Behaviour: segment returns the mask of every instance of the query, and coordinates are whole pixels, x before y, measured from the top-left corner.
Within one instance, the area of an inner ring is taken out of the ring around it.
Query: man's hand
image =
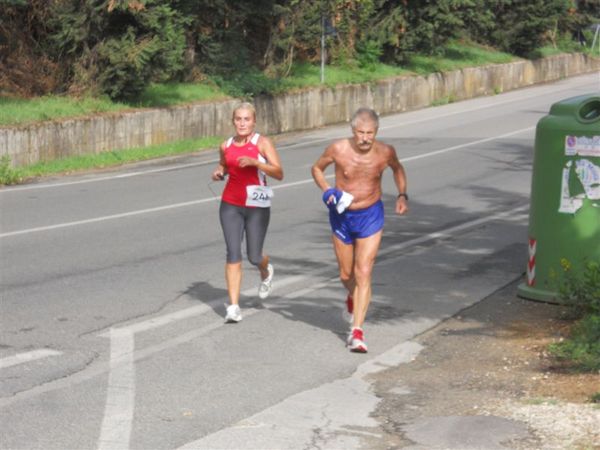
[[[408,212],[408,202],[405,196],[399,196],[396,202],[396,206],[395,210],[397,214],[402,215]]]
[[[324,203],[331,209],[335,207],[338,201],[341,197],[342,196],[342,192],[334,188],[330,188],[326,190],[325,190],[322,197]]]
[[[350,193],[333,188],[328,188],[323,194],[323,200],[329,209],[337,211],[338,214],[342,214],[350,205],[354,198]]]

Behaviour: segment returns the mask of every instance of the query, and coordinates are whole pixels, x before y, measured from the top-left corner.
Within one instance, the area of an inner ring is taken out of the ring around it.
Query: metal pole
[[[325,80],[325,25],[325,16],[322,12],[322,24],[321,45],[321,72],[320,70],[321,76],[321,84],[324,84]]]
[[[600,33],[600,24],[596,24],[595,29],[595,31],[593,41],[591,47],[592,54],[594,52],[595,48],[595,44],[598,39],[598,46],[599,52],[600,54],[600,39],[599,41],[598,38]]]

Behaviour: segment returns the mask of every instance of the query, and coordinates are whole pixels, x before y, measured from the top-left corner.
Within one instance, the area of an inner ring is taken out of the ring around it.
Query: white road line
[[[98,450],[106,450],[129,449],[135,402],[135,367],[133,363],[134,347],[134,334],[128,330],[111,330],[110,357],[110,368],[105,409],[98,446]]]
[[[214,201],[219,199],[221,197],[212,197],[193,201],[179,203],[157,207],[123,213],[99,217],[77,221],[53,225],[15,231],[0,234],[0,238],[1,238],[52,230],[88,224],[123,218],[173,209],[191,206]]]
[[[0,233],[0,238],[3,238],[52,230],[83,225],[105,221],[125,218],[139,215],[152,213],[179,208],[193,206],[218,200],[221,198],[216,196],[193,201],[179,203],[152,208],[111,215],[47,226],[33,228],[2,233]],[[488,138],[478,140],[438,150],[415,156],[402,159],[403,162],[408,162],[458,150],[461,149],[512,136],[533,130],[536,127],[528,127],[522,129]],[[314,182],[312,178],[273,186],[273,189],[281,189],[305,184],[309,184]],[[334,175],[328,175],[327,178],[331,178]]]
[[[420,155],[416,155],[411,157],[404,158],[400,161],[405,162],[412,161],[429,157],[453,151],[459,149],[465,148],[489,142],[492,141],[509,137],[528,131],[534,130],[536,126],[532,126],[512,132],[507,133],[493,137],[481,139],[479,140],[464,144],[461,144]]]
[[[526,216],[520,215],[526,210],[527,206],[523,205],[489,216],[480,218],[449,228],[394,245],[380,251],[378,255],[383,255],[397,253],[400,259],[405,254],[398,254],[398,250],[406,249],[413,245],[418,245],[430,241],[452,237],[452,232],[461,232],[498,219],[511,220],[524,220]],[[0,398],[0,408],[5,408],[17,402],[26,400],[42,394],[61,389],[66,389],[75,384],[81,383],[102,375],[110,370],[109,365],[93,365],[82,371],[65,378],[61,378],[25,391],[20,392],[11,397]],[[214,330],[224,326],[223,321],[219,320],[211,324],[191,331],[149,347],[134,351],[133,362],[141,360],[158,353],[201,337]],[[302,275],[296,275],[274,280],[274,291],[287,284],[299,283],[314,276],[323,276],[323,269],[306,272]],[[263,310],[259,309],[247,309],[244,313],[245,319]],[[228,301],[226,297],[209,302],[217,304]],[[296,289],[284,296],[288,298],[295,298]],[[116,332],[122,331],[126,333],[131,332],[127,327],[117,328]],[[394,262],[394,257],[387,261],[382,261],[377,264],[386,264]],[[160,318],[148,319],[154,323],[161,323]],[[321,280],[311,283],[321,287]],[[307,283],[303,283],[298,289],[305,289]],[[110,337],[110,333],[103,333],[99,336]],[[166,323],[176,323],[170,318]],[[184,319],[185,312],[179,316]],[[137,325],[132,323],[131,328]],[[249,293],[250,289],[243,292]],[[337,277],[331,279],[336,281]],[[269,305],[265,305],[267,310]]]
[[[528,216],[524,214],[528,209],[529,205],[520,205],[512,209],[476,219],[439,231],[430,233],[413,239],[389,246],[379,251],[378,256],[385,256],[420,244],[439,239],[450,238],[453,234],[470,229],[489,222],[504,219],[519,221],[525,220]],[[108,331],[97,335],[103,337],[110,337],[113,330],[126,331],[132,333],[139,333],[167,325],[199,315],[211,310],[213,306],[217,306],[227,302],[228,297],[223,297],[207,303],[186,308],[178,311],[131,324],[112,328]],[[274,287],[275,291],[289,285],[300,283],[306,285],[305,281],[310,280],[323,273],[322,269],[307,271],[302,275],[294,275],[274,280]],[[284,296],[288,298],[296,298],[337,280],[337,276],[315,284],[311,283],[310,287],[298,289]],[[250,288],[241,293],[245,296],[251,296],[255,294],[255,288]]]
[[[61,187],[96,182],[112,180],[132,177],[176,170],[216,163],[220,160],[217,159],[216,159],[195,163],[182,164],[155,169],[151,169],[143,171],[127,172],[114,175],[81,180],[55,183],[34,184],[21,186],[11,187],[0,190],[0,194],[5,193],[17,192],[27,190]]]
[[[524,213],[529,210],[529,205],[522,205],[509,210],[500,212],[487,217],[483,217],[436,232],[430,233],[410,240],[386,247],[378,252],[378,256],[384,256],[391,253],[434,240],[452,237],[454,233],[470,229],[489,222],[501,219],[508,219],[516,221],[525,220],[528,216]]]
[[[124,449],[128,448],[134,413],[135,384],[134,371],[134,364],[136,360],[198,338],[213,330],[223,327],[224,323],[220,321],[175,337],[159,344],[134,353],[134,336],[136,332],[142,332],[179,321],[212,310],[211,306],[226,302],[227,298],[223,297],[202,305],[198,305],[150,319],[110,330],[111,363],[105,412],[98,450]],[[454,233],[478,226],[491,221],[506,218],[521,220],[525,217],[521,214],[529,207],[522,205],[510,210],[477,219],[437,232],[431,233],[387,248],[379,255],[394,254],[400,250],[432,240],[449,237]],[[338,281],[336,276],[286,294],[283,298],[295,299]],[[280,279],[275,282],[275,289],[310,279],[317,274],[322,274],[322,269]],[[245,319],[257,313],[262,309],[246,309],[244,313]],[[249,295],[254,294],[255,289],[247,289],[242,294]],[[99,335],[107,337],[107,332]],[[267,304],[264,309],[269,309]]]
[[[8,368],[9,367],[28,362],[44,358],[51,356],[57,356],[62,354],[62,352],[54,350],[48,349],[41,349],[23,353],[0,359],[0,369]]]
[[[183,169],[210,164],[218,162],[218,158],[212,160],[195,163],[182,164],[165,168],[145,170],[89,179],[58,183],[48,183],[11,187],[6,187],[2,190],[0,190],[0,194],[20,191],[25,190],[60,187],[93,182],[108,181],[116,179],[150,174]],[[437,120],[459,114],[469,113],[510,103],[521,101],[541,96],[537,93],[527,96],[522,96],[505,100],[501,100],[488,104],[452,112],[440,114],[433,117],[429,117],[402,122],[386,126],[381,126],[379,130],[387,130],[420,123]],[[328,137],[281,146],[281,149],[293,148],[328,141],[336,138],[329,136]],[[390,114],[393,115],[409,113],[418,111],[407,111]],[[468,100],[475,100],[484,99],[490,97],[479,97]],[[384,116],[381,121],[384,122],[388,116]],[[553,93],[561,92],[561,90],[553,90]],[[341,126],[341,123],[331,126]],[[509,94],[513,92],[507,92],[503,94]],[[570,88],[562,90],[571,90]]]
[[[143,332],[164,326],[199,315],[211,310],[215,306],[220,306],[229,301],[227,297],[222,297],[203,304],[190,307],[160,316],[153,317],[149,319],[131,324],[112,328],[106,332],[99,334],[100,337],[110,337],[113,330],[127,330],[128,332],[135,333]],[[274,289],[279,289],[292,284],[304,281],[308,277],[305,275],[295,275],[277,280],[274,284]],[[256,288],[250,288],[241,292],[242,296],[250,297],[256,295]]]

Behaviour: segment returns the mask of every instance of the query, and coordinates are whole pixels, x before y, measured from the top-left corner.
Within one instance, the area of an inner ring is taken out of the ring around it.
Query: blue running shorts
[[[329,214],[330,224],[334,235],[346,244],[352,244],[356,239],[369,237],[382,229],[384,225],[384,211],[383,202],[380,200],[367,208],[359,210],[346,210],[343,214],[338,214],[335,208],[329,210]]]

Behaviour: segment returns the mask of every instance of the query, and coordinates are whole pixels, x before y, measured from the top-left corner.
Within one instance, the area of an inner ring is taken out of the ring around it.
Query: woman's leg
[[[244,219],[243,208],[221,202],[220,211],[220,220],[225,240],[227,252],[227,262],[225,266],[225,275],[229,297],[231,304],[238,304],[240,295],[242,276],[242,264],[241,245],[244,229]]]
[[[263,254],[263,247],[270,219],[270,208],[252,208],[247,211],[247,217],[245,230],[246,234],[248,259],[251,263],[259,268],[261,275],[261,279],[266,279],[268,275],[269,256]]]

